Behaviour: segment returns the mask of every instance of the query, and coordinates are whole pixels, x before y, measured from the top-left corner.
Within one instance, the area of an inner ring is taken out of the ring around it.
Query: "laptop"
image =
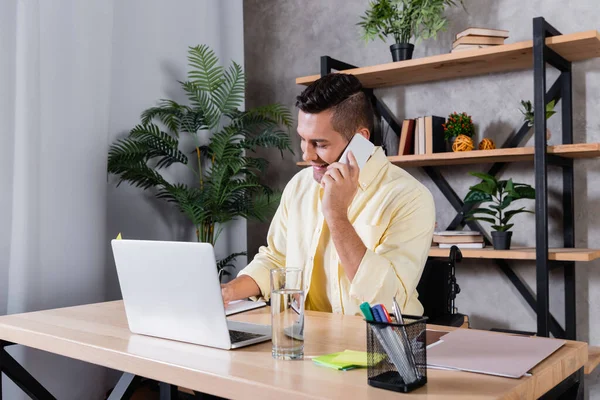
[[[271,326],[229,321],[227,320],[221,292],[213,246],[209,243],[114,239],[111,243],[130,332],[134,333],[224,349],[234,349],[271,340]]]

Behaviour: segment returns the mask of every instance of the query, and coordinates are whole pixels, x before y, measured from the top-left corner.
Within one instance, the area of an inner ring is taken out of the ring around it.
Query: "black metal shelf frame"
[[[547,154],[546,121],[545,112],[536,112],[534,118],[534,165],[536,196],[535,202],[536,220],[536,295],[517,275],[505,259],[495,259],[494,261],[537,315],[537,335],[547,337],[552,333],[554,337],[576,340],[575,263],[548,260],[548,204],[547,165],[553,165],[563,169],[563,231],[565,248],[573,248],[575,244],[574,213],[574,191],[573,160]],[[534,89],[534,110],[545,110],[545,105],[552,100],[562,105],[562,144],[573,144],[572,119],[572,87],[571,62],[566,60],[546,45],[546,38],[562,34],[541,17],[533,18],[533,67]],[[436,166],[420,167],[432,180],[456,211],[457,215],[448,226],[447,230],[454,230],[467,224],[471,229],[482,232],[487,245],[491,243],[490,237],[477,222],[465,220],[465,215],[475,205],[465,205]],[[564,271],[565,299],[565,329],[560,325],[549,309],[549,270],[562,267]],[[372,141],[377,145],[381,145],[382,139],[381,117],[398,136],[401,132],[401,123],[371,89],[365,89],[374,106],[376,125]],[[325,56],[321,56],[321,77],[334,70],[340,71],[359,67]],[[501,148],[514,148],[521,145],[530,129],[526,122],[502,144]],[[559,70],[560,75],[547,92],[546,90],[546,72],[547,64]],[[496,176],[506,167],[507,162],[495,162],[489,170],[489,174]]]

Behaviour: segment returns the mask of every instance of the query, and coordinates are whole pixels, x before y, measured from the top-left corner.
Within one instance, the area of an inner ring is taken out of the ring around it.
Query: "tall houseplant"
[[[467,220],[475,220],[484,221],[492,224],[492,236],[494,249],[502,250],[509,249],[512,235],[511,229],[514,225],[509,221],[516,215],[522,213],[534,213],[522,207],[518,209],[506,210],[514,201],[522,199],[535,199],[535,189],[528,184],[518,183],[514,183],[512,179],[506,180],[498,180],[493,176],[489,174],[471,172],[470,174],[483,180],[476,185],[471,186],[464,200],[465,204],[474,203],[484,203],[488,202],[492,204],[487,207],[481,207],[473,209],[467,214]]]
[[[458,2],[464,7],[463,0],[375,0],[369,2],[369,6],[358,25],[362,28],[363,38],[367,41],[373,40],[378,37],[385,42],[388,36],[393,36],[395,43],[390,46],[393,61],[407,60],[412,58],[414,46],[410,41],[414,37],[416,41],[423,39],[436,38],[438,33],[446,29],[448,23],[446,18],[443,14],[447,6],[456,6]]]
[[[141,122],[130,131],[127,137],[118,140],[110,146],[108,154],[108,172],[119,177],[119,184],[124,181],[144,190],[151,190],[158,198],[173,204],[183,213],[195,228],[196,240],[216,244],[225,223],[238,218],[249,218],[264,220],[273,212],[280,200],[280,195],[258,181],[268,166],[267,160],[250,155],[258,148],[274,148],[280,151],[291,150],[291,140],[289,135],[292,119],[290,111],[282,105],[274,104],[243,111],[238,110],[244,99],[245,77],[241,66],[234,62],[226,69],[219,65],[217,56],[207,45],[188,48],[189,71],[186,82],[179,82],[188,99],[188,104],[181,104],[169,99],[161,99],[157,106],[146,109],[141,116]],[[162,171],[175,164],[180,164],[186,167],[194,183],[169,182]],[[226,269],[234,259],[246,252],[236,252],[219,261],[217,267],[221,276],[230,274]],[[201,135],[207,132],[211,135],[208,143],[201,141]]]

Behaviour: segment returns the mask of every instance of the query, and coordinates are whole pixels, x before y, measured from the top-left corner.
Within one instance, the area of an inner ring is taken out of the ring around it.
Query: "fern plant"
[[[179,82],[190,104],[181,104],[169,99],[161,99],[157,106],[146,109],[141,115],[141,122],[130,131],[127,137],[118,140],[110,146],[108,154],[108,172],[119,177],[118,187],[123,181],[142,189],[153,191],[156,197],[173,204],[186,216],[195,228],[197,241],[216,244],[225,223],[238,218],[264,220],[273,213],[280,200],[280,195],[259,182],[259,178],[269,166],[265,159],[249,155],[259,148],[273,148],[279,150],[282,156],[285,150],[292,152],[289,132],[292,122],[291,112],[284,105],[272,104],[244,111],[239,110],[244,98],[245,77],[241,66],[234,62],[226,69],[220,65],[217,56],[207,45],[188,48],[189,71],[186,82]],[[175,164],[185,165],[193,177],[194,184],[168,181],[161,172]],[[227,271],[236,257],[247,253],[236,252],[218,261],[219,277],[231,274]],[[207,131],[211,134],[208,143],[201,143],[200,134]],[[191,139],[182,140],[185,135]],[[192,145],[185,147],[190,140]]]

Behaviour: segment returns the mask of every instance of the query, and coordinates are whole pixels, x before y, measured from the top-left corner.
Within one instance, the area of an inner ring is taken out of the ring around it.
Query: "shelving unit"
[[[534,153],[534,147],[521,147],[517,148],[505,148],[490,150],[475,150],[467,152],[446,152],[430,154],[394,156],[388,156],[389,161],[401,167],[416,167],[450,165],[460,165],[490,163],[501,162],[520,162],[533,161]],[[548,154],[566,158],[591,158],[600,157],[600,143],[579,144],[548,146],[547,152]],[[308,166],[309,164],[305,162],[298,162],[297,166]]]
[[[528,247],[513,247],[509,250],[495,250],[491,247],[487,247],[482,249],[460,249],[464,258],[491,259],[531,260],[536,260],[536,249]],[[548,252],[548,259],[551,261],[557,261],[588,262],[600,258],[600,249],[564,248],[551,248]],[[440,248],[436,246],[432,246],[429,253],[429,257],[441,257],[448,258],[450,249]]]
[[[339,73],[348,73],[356,76],[366,88],[379,88],[400,85],[404,85],[480,75],[529,69],[533,67],[533,40],[520,42],[480,49],[470,50],[366,67],[343,69]],[[547,47],[558,54],[564,59],[571,62],[583,60],[600,56],[600,36],[595,29],[583,32],[556,36],[546,38]],[[302,85],[308,85],[321,77],[320,74],[296,78],[296,83]]]
[[[445,196],[458,214],[446,229],[453,230],[466,225],[483,233],[486,243],[491,244],[490,237],[478,223],[465,220],[465,215],[474,205],[465,205],[440,172],[439,166],[466,164],[492,164],[487,173],[497,175],[507,163],[533,161],[535,177],[536,246],[532,248],[515,248],[505,251],[496,251],[490,246],[483,249],[461,249],[464,258],[492,259],[537,314],[537,335],[548,337],[551,333],[556,337],[576,340],[575,262],[587,262],[600,258],[600,249],[576,249],[574,233],[574,180],[573,173],[574,159],[600,157],[600,143],[573,144],[572,82],[571,62],[600,57],[600,34],[595,30],[563,35],[541,17],[533,18],[533,40],[491,47],[360,68],[326,56],[321,57],[320,74],[296,78],[296,84],[307,85],[336,69],[340,73],[349,73],[358,77],[371,97],[375,107],[376,121],[383,117],[396,134],[400,136],[401,124],[374,92],[375,88],[403,85],[522,70],[533,70],[534,88],[534,110],[543,110],[548,102],[554,99],[561,108],[562,122],[562,145],[548,146],[546,136],[546,121],[544,113],[536,113],[534,123],[534,147],[521,147],[530,129],[526,122],[497,149],[456,153],[451,152],[423,155],[389,156],[390,162],[403,167],[421,167]],[[563,248],[551,250],[548,246],[548,202],[547,169],[549,164],[560,167],[563,173]],[[564,273],[565,295],[565,328],[549,312],[549,270],[562,267]],[[536,295],[515,273],[506,260],[533,260],[536,265]],[[548,91],[546,85],[546,63],[560,71],[560,75]],[[450,250],[431,247],[429,257],[448,257]],[[381,138],[375,135],[373,142],[378,145]],[[303,167],[307,163],[297,163]]]

